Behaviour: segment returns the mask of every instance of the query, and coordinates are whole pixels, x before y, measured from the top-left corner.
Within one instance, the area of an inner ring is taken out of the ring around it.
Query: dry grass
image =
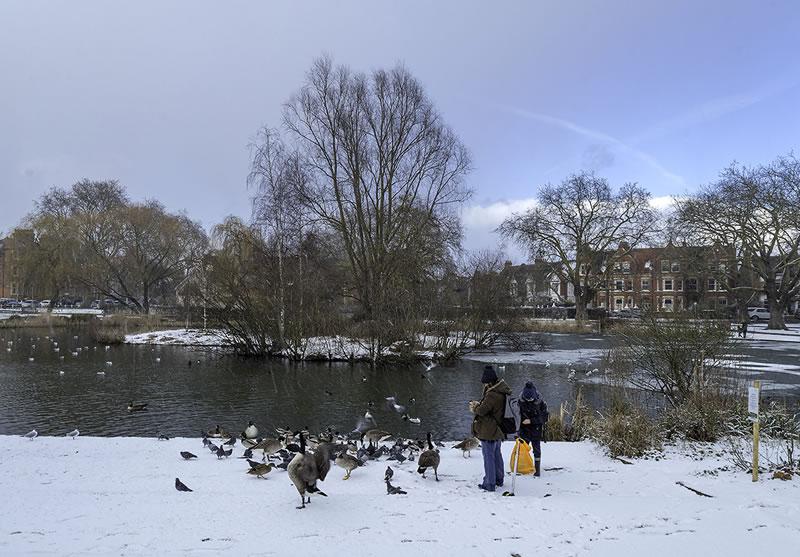
[[[598,331],[598,321],[588,321],[580,322],[573,319],[555,319],[531,318],[523,320],[521,327],[524,332],[572,333],[593,333]]]

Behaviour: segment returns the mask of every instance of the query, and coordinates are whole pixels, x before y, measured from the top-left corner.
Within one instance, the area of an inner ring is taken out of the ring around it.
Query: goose
[[[180,451],[180,454],[184,460],[189,460],[193,458],[197,458],[197,456],[190,452],[186,451]]]
[[[364,433],[362,437],[362,445],[365,439],[371,443],[375,443],[377,444],[381,442],[391,438],[393,435],[386,431],[377,429],[372,429]]]
[[[147,409],[148,404],[146,403],[135,403],[132,401],[130,401],[127,407],[127,410],[131,412],[138,411],[142,411]]]
[[[259,450],[263,450],[263,456],[265,459],[271,456],[283,448],[283,441],[280,439],[266,438],[251,447],[252,451]]]
[[[176,490],[183,492],[190,492],[194,491],[192,490],[184,484],[176,477],[175,480],[175,486]]]
[[[402,419],[411,423],[415,424],[419,424],[421,423],[421,419],[417,417],[411,417],[407,414],[403,414]]]
[[[30,440],[32,440],[38,436],[38,434],[37,430],[34,429],[24,435],[23,437],[27,438]]]
[[[335,464],[346,471],[346,473],[342,480],[348,480],[350,477],[352,471],[358,467],[361,466],[361,462],[356,458],[349,454],[345,451],[343,451],[335,458]]]
[[[462,456],[465,458],[469,458],[471,450],[476,450],[479,448],[480,444],[477,438],[471,437],[463,440],[457,444],[453,446],[453,449],[458,449],[462,451]]]
[[[276,467],[273,463],[263,464],[265,463],[255,463],[255,466],[251,466],[251,467],[246,473],[250,475],[253,475],[259,478],[262,478]]]
[[[228,437],[229,437],[225,431],[217,424],[215,428],[212,430],[210,430],[206,433],[207,437],[217,438]]]
[[[431,432],[427,432],[427,437],[428,449],[420,454],[418,460],[418,471],[424,479],[427,468],[433,468],[436,480],[438,482],[438,468],[440,461],[440,456],[438,450],[435,449],[433,444]]]
[[[254,425],[253,421],[249,421],[249,425],[244,430],[242,435],[244,439],[255,439],[258,435],[258,428]]]
[[[306,443],[302,431],[300,434],[300,450],[294,457],[287,467],[288,476],[296,488],[301,497],[301,506],[297,507],[299,509],[304,509],[307,502],[310,503],[310,495],[306,501],[306,493],[313,493],[327,497],[325,493],[318,489],[317,482],[320,478],[316,460],[312,455],[306,453]]]
[[[73,441],[80,433],[79,430],[77,428],[72,431],[66,434],[66,436],[72,437]]]

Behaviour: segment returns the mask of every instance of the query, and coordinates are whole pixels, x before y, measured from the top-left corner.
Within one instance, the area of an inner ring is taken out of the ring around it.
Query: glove
[[[476,411],[476,409],[480,402],[472,400],[468,404],[470,412],[474,414]]]

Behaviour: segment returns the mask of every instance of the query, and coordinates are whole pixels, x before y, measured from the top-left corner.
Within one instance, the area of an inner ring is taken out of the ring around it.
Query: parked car
[[[770,312],[769,309],[760,307],[748,307],[748,315],[750,320],[756,322],[762,319],[769,320],[770,316]]]
[[[50,306],[51,301],[49,300],[43,300],[39,303],[39,307],[44,308],[46,308]]]

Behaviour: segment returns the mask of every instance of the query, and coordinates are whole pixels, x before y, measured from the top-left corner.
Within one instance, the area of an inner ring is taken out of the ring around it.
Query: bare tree
[[[452,131],[445,125],[418,81],[403,67],[373,71],[369,76],[353,72],[345,66],[334,67],[329,59],[320,59],[314,63],[301,90],[290,100],[285,109],[284,123],[307,168],[308,179],[299,190],[304,202],[316,219],[339,234],[351,273],[353,296],[362,308],[364,321],[372,324],[374,358],[380,354],[387,340],[384,334],[390,313],[391,295],[403,271],[402,263],[429,238],[429,228],[448,229],[459,222],[453,210],[470,195],[461,183],[471,164],[467,151]]]
[[[754,287],[752,276],[762,283],[770,309],[769,329],[785,329],[784,314],[789,304],[800,292],[800,167],[800,162],[792,155],[777,158],[771,164],[752,167],[734,164],[723,170],[718,181],[703,187],[699,193],[679,202],[680,218],[694,230],[697,236],[712,242],[717,242],[736,253],[738,269],[737,273],[743,276],[741,288],[751,292]]]
[[[569,177],[558,185],[547,184],[539,190],[536,206],[523,214],[516,214],[504,221],[498,230],[505,236],[528,248],[533,259],[542,259],[553,263],[553,270],[561,280],[574,286],[577,320],[586,320],[587,307],[598,289],[603,285],[616,262],[626,257],[632,249],[645,242],[656,226],[657,219],[654,210],[649,206],[650,193],[633,183],[624,184],[615,194],[607,181],[587,171]]]

